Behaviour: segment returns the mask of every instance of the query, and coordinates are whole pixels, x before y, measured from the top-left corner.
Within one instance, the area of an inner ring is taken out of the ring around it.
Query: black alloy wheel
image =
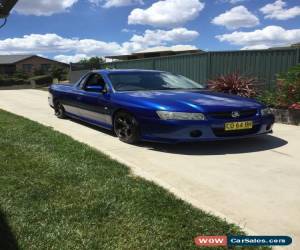
[[[126,143],[133,144],[139,142],[140,138],[140,132],[139,128],[138,123],[134,117],[130,114],[126,112],[122,111],[120,111],[115,115],[114,120],[114,131],[120,140]]]
[[[58,102],[56,102],[54,106],[55,114],[55,116],[61,119],[64,119],[66,117],[64,108],[62,104]]]

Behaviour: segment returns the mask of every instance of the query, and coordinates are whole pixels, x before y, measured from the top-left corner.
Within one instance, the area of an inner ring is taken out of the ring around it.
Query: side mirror
[[[204,83],[202,84],[205,90],[209,90],[209,86],[208,83]]]
[[[105,88],[102,86],[100,85],[96,85],[98,86],[87,86],[85,89],[86,91],[91,92],[103,93],[105,92]]]

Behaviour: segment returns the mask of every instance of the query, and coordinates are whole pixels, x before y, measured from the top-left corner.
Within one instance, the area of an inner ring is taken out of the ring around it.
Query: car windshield
[[[164,72],[116,72],[114,73],[110,73],[109,77],[114,89],[117,91],[140,91],[163,90],[182,90],[203,89],[204,86],[187,78],[183,76]]]

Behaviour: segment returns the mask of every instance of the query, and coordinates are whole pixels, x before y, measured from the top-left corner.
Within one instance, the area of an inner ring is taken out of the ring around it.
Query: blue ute
[[[70,117],[111,130],[123,141],[129,143],[135,143],[142,140],[170,143],[196,141],[222,140],[255,136],[270,133],[274,122],[274,118],[269,109],[255,100],[232,95],[210,92],[202,85],[182,76],[160,71],[134,70],[98,70],[89,72],[73,85],[52,84],[49,89],[49,104],[55,111],[56,116],[60,118]]]

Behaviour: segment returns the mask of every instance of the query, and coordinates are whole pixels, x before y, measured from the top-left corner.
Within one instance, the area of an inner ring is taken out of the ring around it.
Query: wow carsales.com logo
[[[235,246],[286,246],[291,244],[292,242],[292,238],[288,236],[199,236],[195,238],[195,244],[198,246],[203,247],[226,246],[230,247]]]
[[[198,246],[227,246],[227,236],[197,236],[199,237],[195,238],[195,244]]]

